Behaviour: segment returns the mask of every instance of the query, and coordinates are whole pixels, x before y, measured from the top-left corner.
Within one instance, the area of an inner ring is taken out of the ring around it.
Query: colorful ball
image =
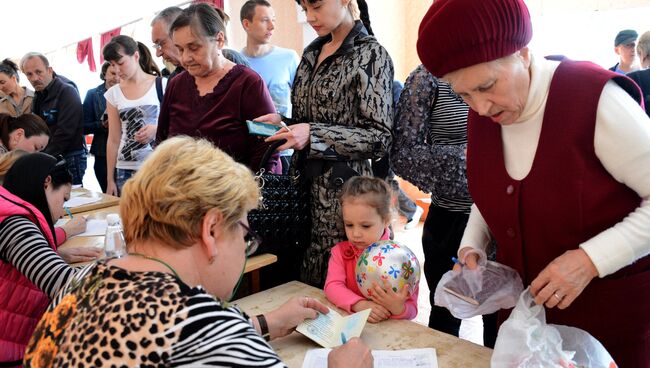
[[[376,242],[367,247],[360,255],[355,268],[356,280],[358,286],[361,292],[366,298],[371,298],[373,282],[384,289],[384,279],[396,293],[404,287],[408,287],[411,294],[414,293],[420,278],[420,265],[416,256],[409,248],[392,240],[385,240]]]

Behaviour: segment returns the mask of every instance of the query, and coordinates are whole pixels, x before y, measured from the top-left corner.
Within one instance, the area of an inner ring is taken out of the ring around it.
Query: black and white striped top
[[[51,298],[55,296],[59,290],[75,272],[50,246],[44,236],[36,225],[24,216],[9,216],[0,225],[0,259],[14,266],[34,284]]]
[[[54,366],[133,367],[166,366],[275,367],[285,367],[271,347],[255,330],[248,316],[235,306],[230,306],[208,294],[202,287],[190,287],[170,274],[158,272],[132,272],[100,261],[83,269],[67,284],[42,318],[26,351],[26,367],[44,360]],[[47,350],[42,348],[46,341],[57,348]],[[58,322],[53,327],[52,321]]]
[[[397,107],[394,128],[394,138],[391,153],[391,162],[393,170],[400,176],[426,192],[430,192],[433,204],[451,211],[469,213],[472,202],[467,186],[465,153],[467,140],[466,122],[469,108],[452,90],[448,84],[433,77],[421,64],[408,76]]]

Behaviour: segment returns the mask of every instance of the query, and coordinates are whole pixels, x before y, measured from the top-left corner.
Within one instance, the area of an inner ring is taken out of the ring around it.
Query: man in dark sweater
[[[39,53],[28,53],[21,59],[21,69],[36,91],[32,106],[33,112],[41,117],[47,124],[51,133],[51,138],[44,152],[56,156],[61,155],[65,158],[67,165],[73,177],[73,184],[81,185],[86,166],[86,149],[83,132],[83,113],[81,101],[77,88],[73,83],[64,77],[56,75],[45,56]]]

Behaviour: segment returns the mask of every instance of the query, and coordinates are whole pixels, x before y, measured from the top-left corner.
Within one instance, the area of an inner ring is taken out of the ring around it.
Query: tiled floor
[[[422,268],[424,259],[421,240],[423,227],[422,221],[416,227],[409,230],[404,230],[405,218],[401,218],[394,224],[395,236],[395,240],[409,247],[417,256]],[[431,307],[429,301],[429,294],[430,292],[422,270],[419,288],[418,307],[418,314],[414,321],[427,326]],[[483,344],[483,326],[481,317],[480,316],[465,320],[461,324],[460,333],[460,337],[478,344]]]

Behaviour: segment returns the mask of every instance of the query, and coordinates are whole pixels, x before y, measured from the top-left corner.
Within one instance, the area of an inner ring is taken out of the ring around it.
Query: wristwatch
[[[270,334],[267,322],[265,316],[262,314],[260,314],[256,316],[260,329],[262,337],[267,341],[270,341]]]

